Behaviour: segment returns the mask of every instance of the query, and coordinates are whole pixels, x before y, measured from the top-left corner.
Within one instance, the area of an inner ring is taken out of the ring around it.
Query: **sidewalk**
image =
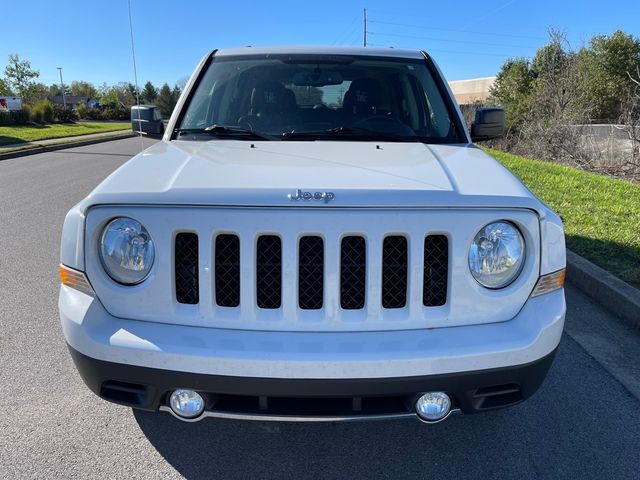
[[[64,145],[72,143],[83,143],[89,141],[99,140],[107,138],[120,137],[124,138],[126,137],[133,136],[133,132],[130,130],[121,130],[117,131],[105,132],[67,137],[33,141],[1,146],[0,149],[0,155],[16,152],[22,152],[28,150],[43,150],[56,145]]]

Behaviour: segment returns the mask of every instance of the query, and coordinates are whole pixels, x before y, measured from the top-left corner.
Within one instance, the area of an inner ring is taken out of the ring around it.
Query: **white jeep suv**
[[[106,400],[137,408],[166,411],[185,421],[216,417],[274,420],[342,420],[412,416],[427,422],[441,421],[453,412],[471,413],[517,404],[534,393],[546,375],[561,337],[565,313],[564,291],[565,247],[561,220],[494,159],[471,143],[502,134],[505,113],[498,109],[480,109],[469,135],[459,110],[438,68],[426,52],[392,49],[304,48],[216,50],[206,55],[193,74],[174,111],[162,140],[124,164],[67,214],[62,235],[59,309],[64,334],[77,368],[89,388]]]

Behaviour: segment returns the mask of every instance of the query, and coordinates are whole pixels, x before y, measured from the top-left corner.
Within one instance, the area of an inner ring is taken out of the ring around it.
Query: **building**
[[[76,109],[79,104],[84,104],[88,108],[98,108],[99,104],[99,100],[94,97],[81,96],[65,95],[64,98],[60,95],[55,96],[48,96],[47,99],[48,100],[55,105],[62,106],[66,103],[68,108]]]
[[[448,83],[459,105],[469,105],[478,102],[484,102],[489,96],[491,87],[495,81],[496,77],[492,76],[493,77],[488,77],[464,80],[452,81]]]

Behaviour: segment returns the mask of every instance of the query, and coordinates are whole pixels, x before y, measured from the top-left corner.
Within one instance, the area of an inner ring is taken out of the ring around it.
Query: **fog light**
[[[170,397],[170,406],[174,413],[179,416],[185,418],[193,418],[198,416],[204,411],[204,400],[200,394],[192,390],[184,389],[178,389],[173,391]]]
[[[445,392],[428,392],[419,398],[415,406],[416,412],[420,418],[428,422],[435,422],[443,419],[447,416],[451,409],[451,399]]]

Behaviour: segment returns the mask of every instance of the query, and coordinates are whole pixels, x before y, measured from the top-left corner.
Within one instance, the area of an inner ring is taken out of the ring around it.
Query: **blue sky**
[[[555,27],[565,32],[573,46],[580,46],[594,34],[608,34],[619,28],[640,37],[640,11],[637,0],[533,0],[381,1],[352,2],[328,0],[312,2],[288,1],[207,1],[183,0],[179,2],[142,0],[131,0],[137,59],[139,84],[149,80],[157,84],[173,83],[190,74],[202,55],[210,49],[245,45],[328,44],[360,45],[362,41],[362,9],[367,6],[369,19],[369,43],[375,45],[418,48],[430,51],[449,80],[479,77],[494,75],[508,56],[531,56],[545,41],[548,28]],[[41,72],[40,81],[47,84],[59,82],[57,67],[63,67],[64,81],[87,80],[97,84],[133,80],[127,7],[127,0],[48,1],[30,0],[5,4],[0,32],[0,76],[9,53],[17,53]]]

